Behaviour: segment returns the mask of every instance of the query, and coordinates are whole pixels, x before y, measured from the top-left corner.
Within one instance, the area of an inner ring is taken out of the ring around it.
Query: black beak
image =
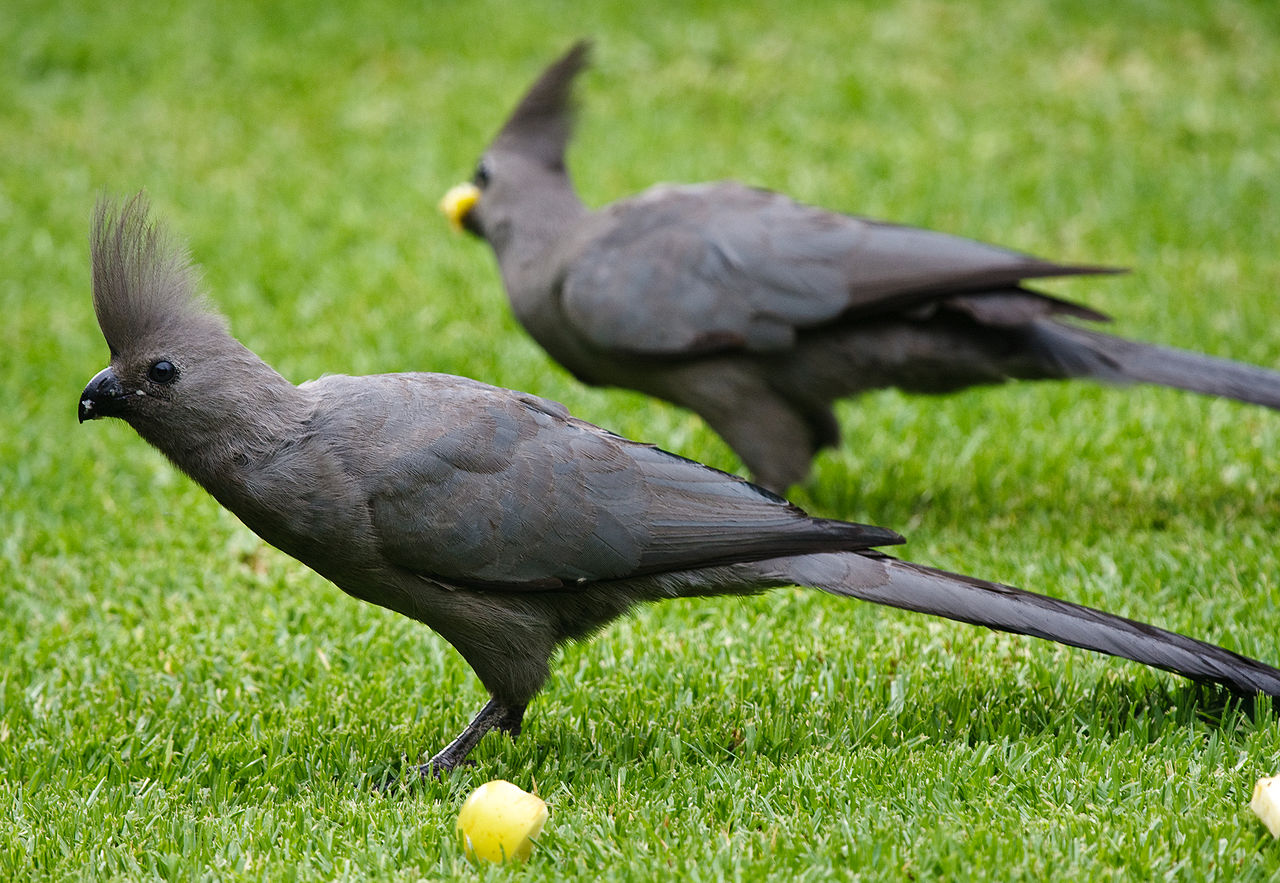
[[[125,389],[109,366],[101,371],[92,378],[81,394],[78,411],[79,422],[110,416],[118,416],[121,411],[121,403],[125,396]]]
[[[462,229],[472,235],[482,239],[486,238],[483,228],[478,216],[478,212],[473,208],[461,217],[460,222]]]

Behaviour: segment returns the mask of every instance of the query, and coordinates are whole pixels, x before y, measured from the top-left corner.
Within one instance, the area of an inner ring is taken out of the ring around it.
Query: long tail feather
[[[1122,383],[1150,383],[1210,395],[1220,396],[1280,410],[1280,372],[1188,351],[1138,342],[1055,322],[1041,322],[1036,325],[1036,341],[1045,355],[1062,369],[1066,376],[1095,378],[1104,381]]]
[[[1215,645],[1084,606],[1007,586],[910,563],[874,552],[809,555],[765,563],[779,569],[769,574],[836,594],[1018,634],[1024,634],[1132,660],[1204,682],[1214,682],[1246,695],[1264,694],[1280,698],[1280,670]]]

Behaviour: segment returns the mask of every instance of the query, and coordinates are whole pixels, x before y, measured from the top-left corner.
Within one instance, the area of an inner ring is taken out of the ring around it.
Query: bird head
[[[572,89],[575,78],[588,64],[590,52],[589,41],[578,41],[562,56],[548,67],[526,93],[481,158],[470,181],[450,188],[439,207],[455,230],[465,230],[496,244],[493,240],[505,223],[503,206],[513,204],[519,199],[536,199],[540,182],[561,188],[566,182],[565,153],[573,122]]]
[[[98,201],[91,236],[93,302],[98,322],[110,350],[110,364],[91,379],[79,398],[79,422],[105,417],[121,417],[147,439],[170,455],[176,427],[181,427],[188,441],[203,429],[218,426],[222,413],[233,407],[234,385],[244,385],[245,371],[259,361],[229,334],[224,319],[198,295],[196,275],[185,248],[148,220],[148,203],[141,193],[121,206],[108,199]]]

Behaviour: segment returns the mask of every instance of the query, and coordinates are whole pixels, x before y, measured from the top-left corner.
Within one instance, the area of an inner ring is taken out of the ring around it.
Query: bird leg
[[[418,769],[422,775],[443,776],[464,763],[469,753],[487,732],[495,728],[510,735],[513,739],[520,734],[525,706],[507,706],[495,699],[491,699],[454,740]]]

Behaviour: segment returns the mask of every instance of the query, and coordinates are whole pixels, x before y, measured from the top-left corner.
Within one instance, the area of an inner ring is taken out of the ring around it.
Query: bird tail
[[[1033,325],[1033,342],[1037,351],[1066,377],[1089,377],[1112,383],[1150,383],[1280,409],[1280,372],[1183,350],[1138,342],[1052,321],[1040,321]]]
[[[1105,612],[1007,586],[910,563],[875,552],[812,554],[764,562],[765,569],[776,568],[769,576],[820,589],[829,593],[937,616],[1012,633],[1028,635],[1135,661],[1203,682],[1214,682],[1241,694],[1280,697],[1280,670],[1217,646]]]

